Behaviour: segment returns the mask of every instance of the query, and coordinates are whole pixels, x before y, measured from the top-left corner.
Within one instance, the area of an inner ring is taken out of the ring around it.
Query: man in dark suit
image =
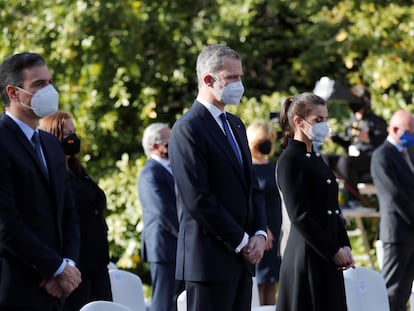
[[[174,187],[174,182],[168,156],[168,145],[171,131],[167,124],[159,123],[153,123],[144,130],[142,145],[148,159],[140,174],[138,181],[138,191],[143,213],[144,228],[142,235],[142,256],[145,261],[150,262],[152,285],[152,292],[151,311],[169,311],[177,309],[176,299],[184,288],[182,282],[175,280],[175,270],[178,228],[178,219],[176,205],[176,199]]]
[[[251,309],[252,276],[254,272],[254,264],[258,263],[262,257],[266,241],[266,222],[263,196],[259,189],[253,168],[244,125],[240,119],[233,115],[224,111],[227,104],[239,104],[244,90],[241,78],[243,73],[240,56],[231,48],[218,44],[205,47],[197,58],[198,96],[191,109],[180,118],[173,127],[169,148],[172,168],[176,184],[179,209],[181,213],[178,243],[176,278],[186,281],[188,311],[247,311]]]
[[[391,118],[389,126],[389,134],[386,141],[374,151],[371,164],[371,174],[378,193],[380,209],[380,239],[383,244],[384,250],[382,274],[386,282],[388,292],[391,311],[405,311],[414,278],[414,190],[414,155],[411,148],[414,144],[414,117],[407,111],[397,111]]]
[[[79,271],[75,266],[79,250],[79,228],[78,219],[73,205],[66,172],[65,159],[62,148],[56,137],[37,128],[39,119],[56,110],[58,105],[58,94],[51,84],[51,76],[42,57],[33,53],[23,53],[8,57],[0,66],[0,89],[6,112],[0,119],[0,294],[0,310],[36,310],[49,311],[62,310],[62,299],[77,287],[81,280]]]

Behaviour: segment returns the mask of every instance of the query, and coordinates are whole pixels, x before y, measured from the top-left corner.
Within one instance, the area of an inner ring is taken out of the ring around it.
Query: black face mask
[[[272,144],[270,140],[266,140],[264,141],[258,145],[258,148],[259,152],[265,155],[269,154],[271,152]]]
[[[81,142],[79,138],[75,133],[68,135],[67,137],[62,140],[61,144],[63,148],[65,154],[70,156],[75,154],[79,153],[80,149],[80,144]]]

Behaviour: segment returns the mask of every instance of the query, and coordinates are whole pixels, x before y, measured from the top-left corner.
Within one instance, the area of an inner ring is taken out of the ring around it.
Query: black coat
[[[338,188],[335,176],[319,154],[307,152],[305,144],[293,139],[282,153],[277,164],[277,182],[287,209],[291,224],[290,233],[282,260],[278,298],[278,311],[347,311],[342,270],[338,270],[332,259],[341,246],[350,246],[343,220],[338,204]]]

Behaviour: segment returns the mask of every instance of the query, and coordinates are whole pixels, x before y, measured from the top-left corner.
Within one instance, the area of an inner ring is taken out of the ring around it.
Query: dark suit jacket
[[[178,200],[181,211],[177,256],[176,278],[189,281],[230,281],[234,275],[247,267],[250,273],[254,275],[254,267],[246,262],[241,254],[236,254],[235,250],[242,240],[245,231],[251,236],[258,230],[266,230],[264,199],[257,182],[251,162],[251,155],[249,150],[244,126],[241,120],[234,115],[228,114],[228,119],[241,151],[244,164],[244,174],[241,169],[236,156],[223,132],[208,110],[203,105],[196,101],[188,112],[176,122],[173,128],[169,148],[170,159],[178,191]]]
[[[142,237],[142,255],[144,260],[149,262],[168,263],[175,263],[178,231],[178,219],[176,205],[176,200],[173,177],[163,165],[150,157],[147,161],[140,174],[138,181],[138,191],[143,213],[144,227]]]
[[[63,258],[70,258],[77,261],[79,248],[79,227],[77,215],[74,209],[66,171],[65,160],[62,148],[56,137],[43,131],[39,131],[42,147],[47,163],[49,174],[49,179],[44,175],[42,167],[31,144],[19,127],[11,118],[4,114],[0,120],[0,306],[37,306],[41,309],[53,300],[39,285],[42,279],[52,277],[62,262]]]
[[[414,174],[410,169],[402,154],[390,142],[386,141],[375,150],[372,156],[371,165],[371,174],[376,187],[379,200],[380,210],[380,241],[393,243],[397,242],[410,243],[414,242]],[[413,155],[411,151],[412,162],[414,163]]]

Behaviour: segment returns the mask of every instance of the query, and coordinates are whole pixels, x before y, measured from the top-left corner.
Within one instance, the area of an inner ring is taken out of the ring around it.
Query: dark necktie
[[[411,158],[407,148],[404,148],[402,152],[402,154],[407,163],[410,168],[413,173],[414,171],[414,166],[411,160]]]
[[[41,164],[43,169],[47,176],[47,167],[42,155],[40,141],[38,132],[35,131],[31,139],[37,156]]]
[[[227,119],[225,113],[221,113],[220,116],[226,136],[234,152],[235,153],[241,167],[242,168],[243,168],[243,164],[240,150],[236,142],[233,137],[227,122]]]

